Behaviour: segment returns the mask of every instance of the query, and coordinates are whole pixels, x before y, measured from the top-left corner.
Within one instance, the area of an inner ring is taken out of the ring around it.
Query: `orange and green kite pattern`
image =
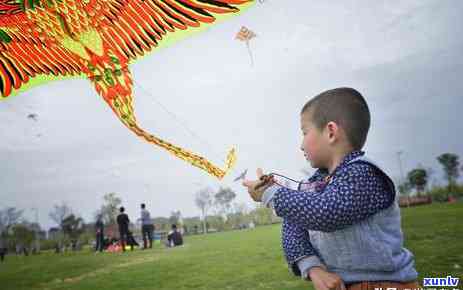
[[[229,152],[223,169],[216,166],[204,158],[189,151],[165,141],[143,130],[137,123],[133,108],[132,78],[129,64],[157,48],[158,49],[205,28],[230,15],[236,14],[252,5],[253,0],[0,0],[0,99],[9,97],[32,86],[51,80],[69,77],[84,77],[91,81],[96,90],[125,126],[143,139],[162,148],[195,166],[204,170],[221,180],[236,161],[235,149]]]

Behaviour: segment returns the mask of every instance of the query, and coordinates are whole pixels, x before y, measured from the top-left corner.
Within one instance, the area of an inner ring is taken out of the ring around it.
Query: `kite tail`
[[[132,87],[132,81],[130,71],[126,68],[122,67],[115,70],[102,69],[103,74],[101,78],[93,77],[90,78],[94,84],[97,91],[104,99],[122,122],[126,126],[133,132],[140,137],[151,143],[163,148],[177,157],[199,168],[220,179],[224,177],[233,166],[236,161],[236,154],[234,148],[230,150],[227,156],[224,170],[218,167],[203,157],[177,146],[170,143],[147,132],[140,127],[137,123],[133,108]]]
[[[197,167],[220,179],[224,177],[233,166],[236,160],[236,155],[234,147],[228,153],[224,169],[220,168],[209,161],[203,157],[177,146],[155,136],[148,133],[138,126],[134,121],[128,120],[129,121],[123,122],[129,129],[139,136],[143,138],[147,141],[158,146],[163,148],[172,154],[196,167]]]
[[[249,41],[246,41],[246,44],[249,55],[250,55],[251,65],[252,66],[254,65],[254,61],[252,53],[250,46]]]

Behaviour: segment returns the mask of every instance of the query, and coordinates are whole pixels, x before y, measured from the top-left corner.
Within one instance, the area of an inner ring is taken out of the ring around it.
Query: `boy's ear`
[[[333,139],[333,138],[337,139],[338,135],[339,128],[337,124],[335,122],[331,121],[327,123],[326,128],[326,132],[329,138],[329,139]]]

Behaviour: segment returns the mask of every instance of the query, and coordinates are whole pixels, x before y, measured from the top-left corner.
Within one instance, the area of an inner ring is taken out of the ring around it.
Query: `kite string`
[[[250,48],[249,40],[246,40],[246,44],[248,51],[248,52],[250,56],[251,62],[251,66],[255,65],[254,64],[254,62],[252,52]]]
[[[168,110],[166,106],[161,103],[151,92],[146,89],[135,80],[133,80],[134,84],[146,95],[150,97],[167,113],[179,124],[194,138],[198,140],[203,145],[212,150],[212,153],[216,159],[217,158],[221,160],[224,158],[219,157],[220,155],[214,149],[211,144],[206,141],[198,135],[182,120],[174,113],[172,111]]]
[[[292,189],[285,185],[284,185],[279,181],[272,177],[277,176],[293,182],[299,184],[298,188],[302,185],[310,185],[312,190],[316,189],[317,186],[325,185],[329,183],[331,179],[331,175],[326,176],[323,181],[311,181],[313,182],[305,181],[298,181],[284,175],[273,172],[270,173],[265,175],[261,177],[262,183],[256,186],[256,189],[260,188],[266,184],[271,180],[276,184],[282,187],[288,189]],[[315,190],[315,192],[311,191],[313,197],[317,197],[323,194],[323,190],[319,191]],[[308,190],[305,190],[299,189],[301,191],[308,192]]]

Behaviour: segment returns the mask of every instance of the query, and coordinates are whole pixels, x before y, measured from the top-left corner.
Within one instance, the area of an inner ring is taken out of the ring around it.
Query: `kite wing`
[[[102,12],[106,20],[102,22],[103,30],[103,37],[110,42],[117,44],[119,51],[128,58],[132,60],[148,52],[167,36],[177,30],[184,30],[199,27],[201,23],[209,24],[215,22],[218,14],[228,14],[238,12],[244,8],[239,9],[233,5],[240,5],[253,1],[251,0],[221,0],[217,1],[211,0],[146,0],[147,1],[133,0],[124,1],[116,0],[109,0],[109,8]]]
[[[3,2],[14,2],[12,1],[0,1],[0,100],[7,97],[12,94],[13,90],[18,90],[31,79],[39,75],[67,76],[79,74],[80,63],[78,58],[62,47],[45,33],[34,22],[30,20],[22,10],[18,10],[18,5],[7,5]]]
[[[116,0],[88,0],[84,1],[70,0],[0,0],[0,99],[6,98],[34,78],[33,85],[61,76],[70,76],[88,74],[88,64],[87,49],[97,47],[100,36],[105,43],[118,51],[119,61],[123,64],[144,55],[155,47],[172,32],[215,22],[218,14],[228,14],[241,11],[235,6],[247,3],[253,0]],[[88,32],[97,31],[99,36]]]

